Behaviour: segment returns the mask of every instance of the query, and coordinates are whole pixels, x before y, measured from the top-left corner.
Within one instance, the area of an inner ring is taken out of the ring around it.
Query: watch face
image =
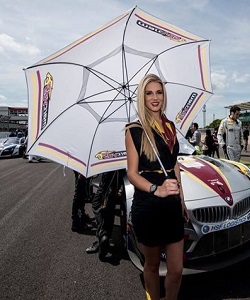
[[[150,193],[154,193],[156,191],[157,187],[157,185],[153,184],[150,188]]]

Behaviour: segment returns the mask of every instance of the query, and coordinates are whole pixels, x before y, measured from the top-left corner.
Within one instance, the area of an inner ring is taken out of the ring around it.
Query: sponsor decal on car
[[[188,158],[182,161],[178,161],[180,165],[181,169],[185,170],[186,174],[201,184],[212,190],[217,194],[229,205],[233,206],[233,199],[231,193],[230,187],[225,177],[222,172],[221,173],[218,167],[216,170],[214,165],[210,163],[200,159],[198,157],[194,158]]]
[[[237,226],[248,221],[250,221],[250,212],[247,213],[247,214],[237,219],[231,220],[229,220],[225,222],[217,224],[206,224],[201,227],[201,231],[203,234],[207,234],[213,232],[222,230]]]

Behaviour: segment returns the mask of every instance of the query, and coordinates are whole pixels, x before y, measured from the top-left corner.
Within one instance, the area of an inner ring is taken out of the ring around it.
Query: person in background
[[[142,78],[138,86],[137,103],[139,121],[133,123],[127,124],[125,141],[127,154],[127,173],[129,181],[134,185],[135,190],[132,204],[131,217],[132,222],[138,242],[142,244],[142,248],[145,260],[144,269],[144,276],[146,291],[151,300],[160,300],[160,294],[159,271],[161,249],[164,247],[166,255],[167,274],[165,280],[166,299],[171,300],[176,300],[179,290],[181,282],[183,266],[184,224],[185,217],[188,222],[188,214],[184,199],[181,181],[180,170],[177,160],[177,155],[179,151],[179,144],[177,138],[175,127],[173,122],[169,121],[164,113],[166,108],[167,99],[165,86],[160,78],[153,74],[149,74]],[[155,151],[161,159],[162,164],[168,175],[166,177],[156,156]]]
[[[187,132],[185,136],[185,140],[186,139],[189,141],[192,137],[193,133],[192,132],[192,128],[190,127]]]
[[[241,152],[244,146],[243,141],[243,137],[242,124],[240,120],[238,120],[240,112],[240,108],[237,106],[232,106],[230,109],[230,115],[226,118],[222,120],[219,127],[217,136],[219,145],[222,147],[226,156],[229,160],[238,161],[239,163],[241,155]]]
[[[195,147],[196,151],[197,154],[201,154],[202,153],[201,144],[201,134],[199,130],[198,129],[198,123],[193,123],[191,128],[192,130],[192,136],[189,140],[190,143]]]
[[[213,146],[212,157],[216,156],[215,155],[216,152],[217,158],[220,158],[219,149],[218,139],[217,138],[218,128],[217,126],[214,130],[214,132],[212,134],[214,143]]]
[[[201,140],[201,134],[199,130],[198,129],[198,125],[197,123],[193,123],[192,126],[192,132],[193,132],[192,136],[189,140],[190,143],[194,146],[200,146]]]
[[[203,154],[208,156],[212,156],[214,141],[213,137],[211,133],[211,130],[210,129],[206,129],[206,133],[202,148],[203,152]]]
[[[24,149],[23,154],[23,159],[27,159],[28,158],[28,154],[25,152],[27,152],[28,142],[28,134],[25,138],[23,145]]]
[[[244,146],[244,149],[246,153],[247,151],[248,143],[249,131],[247,127],[245,127],[243,131]]]
[[[15,131],[13,129],[9,135],[9,137],[15,137],[16,135]]]
[[[24,133],[22,131],[18,131],[17,136],[17,138],[21,138],[24,137]]]
[[[72,205],[72,224],[71,229],[73,232],[82,233],[86,232],[88,230],[92,229],[92,220],[88,214],[86,214],[85,209],[85,204],[88,198],[88,194],[89,184],[90,179],[86,178],[81,174],[74,170],[75,180],[75,187]]]
[[[92,208],[95,218],[97,228],[96,233],[97,240],[89,247],[85,250],[89,254],[99,252],[99,258],[101,261],[105,259],[110,249],[110,242],[113,230],[114,225],[115,211],[115,207],[117,203],[118,196],[122,193],[123,188],[123,178],[125,174],[125,170],[121,169],[121,170],[106,172],[102,174],[101,181],[94,196],[92,200]]]

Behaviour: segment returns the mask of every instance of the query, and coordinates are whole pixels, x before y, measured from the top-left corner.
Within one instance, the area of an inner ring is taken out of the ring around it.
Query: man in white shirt
[[[243,148],[244,143],[243,141],[243,137],[242,124],[240,120],[238,120],[240,112],[240,108],[237,106],[232,106],[230,109],[230,115],[226,118],[222,120],[219,127],[217,136],[219,145],[222,147],[226,155],[229,160],[238,161],[240,161],[241,152]]]

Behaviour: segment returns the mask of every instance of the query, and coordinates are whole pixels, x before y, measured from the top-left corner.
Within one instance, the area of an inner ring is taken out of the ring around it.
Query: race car
[[[0,141],[0,157],[22,157],[24,149],[24,137],[20,138],[14,137],[7,137],[5,138],[1,138]]]
[[[178,157],[181,173],[181,178],[185,201],[189,214],[190,220],[185,226],[184,253],[183,252],[184,266],[184,270],[183,274],[191,274],[217,270],[241,261],[250,257],[250,168],[242,163],[232,161],[225,159],[217,159],[203,155],[198,155],[193,146],[189,144],[185,138],[179,136],[180,150]],[[134,188],[125,174],[124,181],[124,189],[123,198],[120,204],[121,210],[121,233],[124,238],[128,254],[132,262],[139,270],[143,271],[144,259],[142,248],[136,237],[131,220],[131,209],[134,191]],[[160,276],[165,276],[167,272],[165,260],[167,256],[163,248],[161,253]],[[97,187],[99,183],[99,175],[92,182],[93,186]]]
[[[246,165],[222,159],[217,159],[202,155],[179,155],[178,160],[181,171],[181,176],[185,202],[189,212],[190,219],[189,223],[185,225],[184,260],[184,274],[190,274],[210,271],[222,268],[250,257],[250,170]],[[126,204],[127,220],[127,230],[126,241],[128,254],[131,260],[137,268],[143,271],[144,259],[140,243],[137,241],[131,220],[131,208],[134,190],[133,186],[129,182],[125,177]],[[165,260],[166,254],[162,248],[161,256],[160,275],[165,276],[167,272]]]
[[[183,255],[184,265],[184,270],[183,274],[192,274],[216,270],[226,267],[250,257],[250,168],[242,163],[226,160],[228,159],[217,159],[203,155],[197,155],[193,146],[186,142],[185,138],[179,138],[180,146],[180,155],[178,155],[178,162],[180,166],[181,174],[181,178],[185,201],[189,214],[190,220],[185,226],[184,251]],[[128,180],[127,175],[124,178],[124,194],[123,199],[120,204],[121,210],[121,231],[124,238],[128,254],[132,262],[139,270],[143,271],[144,259],[142,248],[136,237],[131,220],[131,209],[134,191],[134,187]],[[160,276],[165,276],[167,272],[165,260],[166,256],[163,248],[161,253]],[[97,187],[99,183],[98,175],[93,181],[92,184]]]

